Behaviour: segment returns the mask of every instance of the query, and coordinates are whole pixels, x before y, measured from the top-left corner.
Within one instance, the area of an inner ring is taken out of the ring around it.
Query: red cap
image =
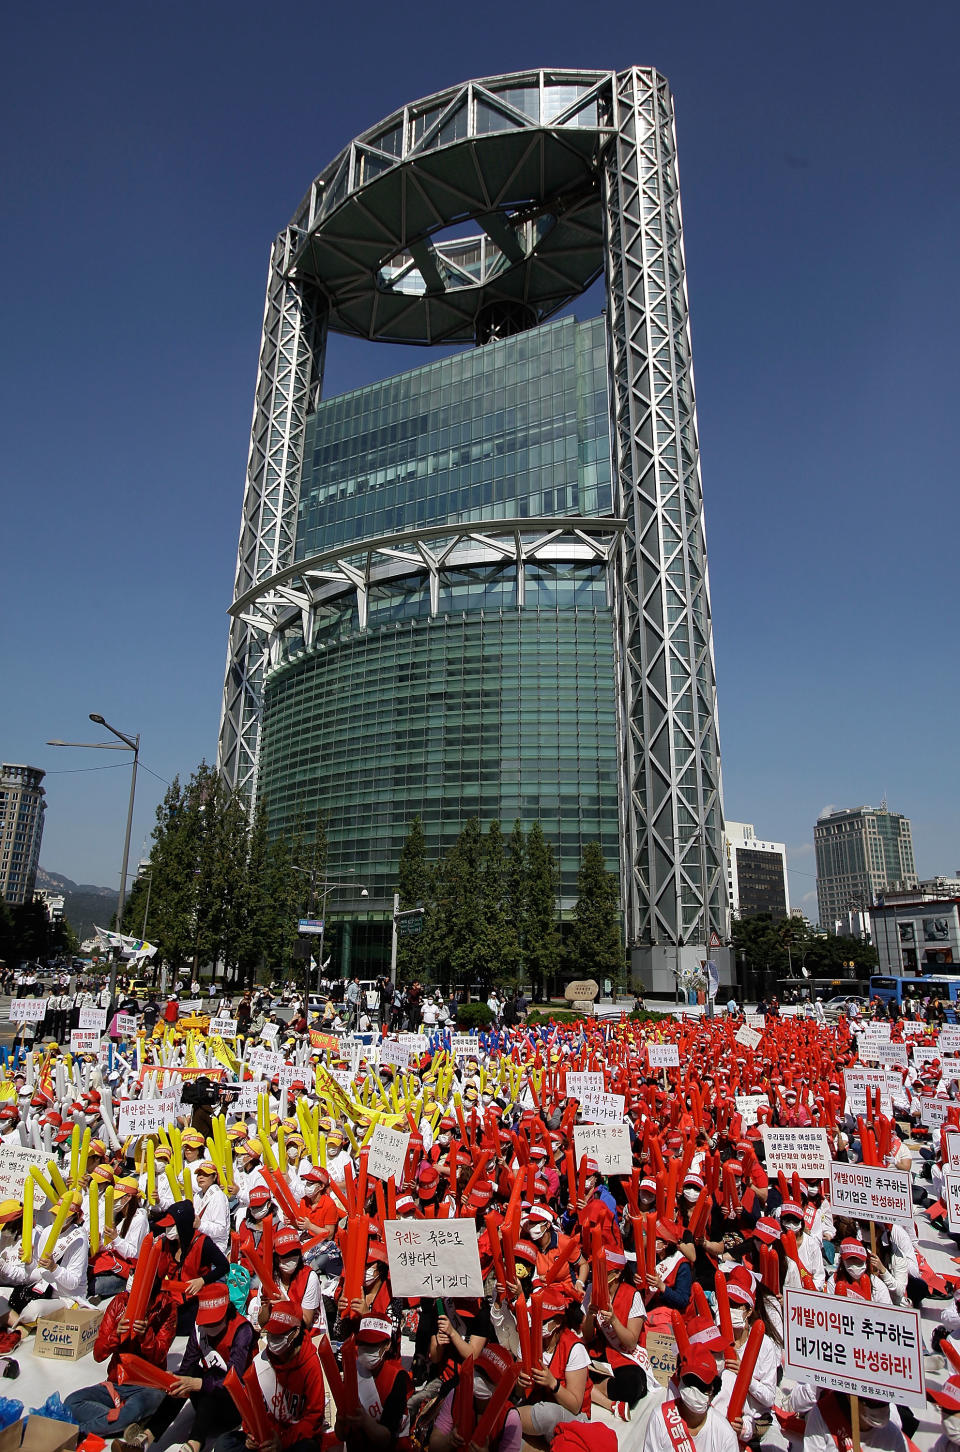
[[[784,1215],[803,1221],[803,1211],[801,1206],[793,1201],[784,1201],[780,1207],[780,1213],[781,1223]]]
[[[299,1236],[296,1230],[291,1227],[282,1227],[275,1233],[273,1244],[275,1253],[279,1255],[301,1251],[301,1246]]]
[[[358,1339],[359,1343],[376,1344],[391,1340],[393,1332],[391,1322],[385,1318],[370,1316],[365,1316],[360,1321]]]
[[[541,1305],[543,1313],[547,1316],[560,1314],[566,1311],[568,1302],[566,1297],[561,1289],[555,1286],[549,1286],[544,1288]]]
[[[778,1221],[771,1217],[761,1217],[757,1222],[754,1228],[754,1235],[766,1244],[772,1244],[781,1238],[781,1229]]]
[[[936,1402],[944,1409],[950,1411],[960,1411],[960,1374],[954,1374],[947,1380],[939,1390],[927,1386],[927,1396]]]
[[[500,1344],[493,1342],[488,1342],[484,1347],[479,1356],[476,1363],[478,1369],[485,1373],[496,1384],[514,1368],[515,1363],[505,1348]]]
[[[842,1240],[840,1247],[841,1258],[853,1258],[868,1261],[868,1252],[865,1243],[853,1237],[848,1237]]]
[[[329,1176],[328,1172],[317,1167],[311,1167],[301,1177],[305,1183],[311,1183],[325,1184],[329,1183]]]
[[[707,1350],[699,1346],[691,1346],[690,1352],[679,1360],[677,1372],[679,1378],[686,1376],[695,1376],[703,1382],[709,1384],[715,1381],[718,1375],[714,1356]]]
[[[269,1334],[281,1335],[302,1325],[302,1318],[296,1306],[291,1301],[276,1302],[272,1307],[270,1316],[264,1329]]]
[[[425,1198],[432,1198],[437,1192],[439,1184],[439,1172],[431,1166],[427,1166],[420,1174],[417,1181],[418,1193]]]
[[[750,1307],[754,1306],[755,1298],[752,1273],[744,1266],[737,1266],[727,1279],[727,1288],[729,1300]]]
[[[261,1205],[269,1203],[271,1199],[271,1194],[267,1187],[261,1184],[253,1186],[249,1193],[249,1205]]]
[[[656,1238],[665,1242],[675,1244],[679,1243],[681,1236],[681,1228],[675,1223],[671,1221],[663,1219],[658,1219],[656,1225]]]
[[[687,1324],[688,1336],[691,1348],[718,1352],[723,1351],[727,1343],[720,1330],[709,1316],[695,1318]]]
[[[212,1284],[202,1288],[199,1294],[196,1316],[197,1323],[201,1325],[211,1324],[224,1319],[231,1303],[227,1287],[223,1284]]]

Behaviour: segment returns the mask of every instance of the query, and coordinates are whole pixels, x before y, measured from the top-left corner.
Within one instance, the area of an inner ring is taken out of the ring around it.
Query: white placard
[[[862,1054],[862,1045],[864,1041],[889,1041],[892,1031],[892,1024],[886,1020],[878,1020],[864,1023],[857,1031],[858,1044]]]
[[[181,1016],[193,1014],[200,1010],[204,1002],[200,999],[192,999],[190,1000],[183,1000],[178,1002],[178,1009]]]
[[[960,1171],[960,1131],[946,1131],[945,1142],[946,1159],[945,1166],[948,1171]]]
[[[765,1149],[765,1168],[768,1175],[772,1176],[782,1169],[788,1177],[796,1172],[803,1178],[825,1178],[829,1175],[832,1157],[826,1131],[821,1128],[777,1128],[763,1125],[762,1130]]]
[[[915,1066],[920,1067],[939,1059],[941,1055],[938,1047],[926,1045],[915,1045],[912,1049],[912,1056]]]
[[[114,1020],[115,1026],[115,1031],[118,1036],[124,1037],[136,1035],[137,1030],[137,1021],[135,1015],[123,1013],[117,1013]]]
[[[660,1044],[647,1043],[648,1063],[651,1070],[675,1067],[679,1067],[679,1045],[666,1043]]]
[[[593,1094],[602,1094],[605,1089],[605,1079],[602,1071],[567,1071],[565,1078],[565,1092],[567,1097],[582,1101],[587,1096]]]
[[[841,1297],[789,1288],[785,1292],[785,1369],[797,1381],[883,1401],[925,1406],[923,1349],[918,1311],[862,1301],[856,1296]]]
[[[477,1242],[476,1222],[471,1219],[434,1219],[430,1220],[388,1220],[383,1227],[388,1258],[392,1294],[398,1297],[483,1297],[484,1291]]]
[[[81,1029],[102,1031],[106,1027],[107,1017],[107,1012],[106,1008],[87,1007],[79,1009],[78,1028]]]
[[[284,1056],[280,1053],[264,1048],[253,1047],[246,1056],[246,1063],[255,1077],[271,1079],[279,1073],[286,1063]]]
[[[368,991],[364,992],[367,1010],[373,1011],[377,1010],[379,1006],[379,993],[376,991]]]
[[[144,1099],[125,1101],[120,1103],[117,1131],[121,1140],[131,1136],[139,1137],[143,1135],[155,1133],[159,1128],[165,1128],[175,1120],[179,1111],[179,1101],[173,1097],[165,1097],[157,1099]]]
[[[868,1087],[871,1091],[881,1090],[881,1113],[892,1117],[892,1094],[901,1092],[903,1086],[899,1075],[890,1070],[878,1069],[855,1068],[843,1070],[847,1112],[855,1115],[866,1115],[868,1111],[866,1096]]]
[[[35,1166],[45,1174],[47,1162],[52,1156],[46,1152],[13,1144],[0,1144],[0,1199],[11,1199],[22,1200],[25,1182],[31,1166]],[[42,1203],[38,1197],[37,1204]]]
[[[960,1057],[952,1055],[942,1057],[940,1068],[941,1078],[948,1084],[954,1080],[960,1079]]]
[[[380,1047],[380,1064],[393,1065],[400,1068],[405,1068],[410,1064],[411,1048],[406,1044],[387,1039],[382,1041]]]
[[[851,1218],[877,1222],[899,1221],[909,1223],[913,1221],[913,1207],[910,1172],[834,1161],[830,1169],[830,1211],[843,1213]]]
[[[944,1177],[945,1197],[948,1216],[948,1228],[953,1233],[960,1231],[960,1175],[948,1172]]]
[[[393,1036],[400,1045],[405,1045],[412,1051],[419,1053],[424,1051],[427,1046],[427,1042],[426,1037],[418,1033],[408,1032],[401,1032]]]
[[[938,1035],[937,1046],[941,1056],[960,1053],[960,1027],[956,1026],[943,1027]]]
[[[258,1099],[259,1085],[254,1082],[247,1082],[239,1086],[228,1085],[224,1087],[240,1087],[239,1095],[229,1106],[226,1111],[227,1115],[242,1116],[256,1112],[258,1105]]]
[[[860,1058],[884,1065],[900,1065],[906,1068],[907,1062],[907,1048],[905,1044],[879,1041],[872,1041],[860,1045]]]
[[[462,1058],[477,1057],[479,1050],[478,1040],[472,1034],[458,1033],[450,1033],[450,1052],[452,1057],[456,1059]]]
[[[613,1093],[589,1093],[580,1100],[580,1113],[584,1122],[604,1125],[619,1124],[624,1121],[624,1113],[625,1095]]]
[[[380,1180],[386,1180],[392,1175],[399,1186],[401,1184],[409,1140],[409,1132],[402,1132],[379,1123],[375,1127],[368,1147],[369,1151],[367,1165],[368,1175]]]
[[[631,1175],[633,1169],[629,1130],[625,1123],[613,1125],[576,1125],[573,1132],[576,1163],[578,1167],[583,1156],[596,1161],[602,1175]]]
[[[325,1072],[339,1087],[345,1091],[352,1091],[354,1088],[354,1073],[346,1069],[328,1068]]]
[[[96,1029],[76,1029],[71,1031],[70,1038],[70,1051],[75,1054],[94,1053],[98,1051],[100,1039],[100,1032]]]
[[[736,1112],[741,1116],[743,1130],[748,1128],[758,1123],[758,1112],[761,1107],[770,1109],[769,1098],[764,1094],[735,1096],[735,1104]]]
[[[945,1096],[925,1096],[920,1098],[920,1115],[921,1123],[932,1130],[939,1130],[946,1120],[949,1110],[957,1106],[957,1101],[949,1099]]]
[[[749,1028],[762,1033],[765,1028],[765,1014],[753,1012],[747,1012],[744,1016],[745,1023]]]
[[[927,1032],[928,1026],[922,1022],[906,1021],[901,1023],[901,1031],[903,1039],[921,1037]]]
[[[9,1012],[9,1021],[17,1023],[40,1022],[45,1018],[48,1000],[44,998],[15,998],[10,1001]]]
[[[269,1022],[264,1024],[260,1032],[260,1037],[265,1041],[272,1044],[276,1042],[279,1032],[279,1025]]]
[[[225,1038],[235,1039],[237,1035],[237,1019],[224,1016],[218,1016],[211,1019],[207,1032],[212,1036],[218,1035]]]
[[[762,1035],[746,1025],[740,1027],[735,1036],[735,1041],[752,1051],[756,1049],[762,1041]]]

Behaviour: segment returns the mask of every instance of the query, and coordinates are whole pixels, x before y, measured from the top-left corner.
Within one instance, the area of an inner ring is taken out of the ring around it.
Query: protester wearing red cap
[[[226,1257],[210,1239],[195,1227],[195,1216],[192,1202],[185,1200],[172,1204],[167,1213],[156,1222],[156,1228],[164,1237],[164,1257],[160,1267],[165,1280],[176,1284],[183,1300],[178,1322],[180,1333],[186,1333],[192,1327],[197,1307],[196,1299],[203,1287],[226,1279],[230,1268]]]
[[[726,1291],[733,1334],[731,1357],[737,1364],[723,1368],[721,1389],[714,1404],[715,1411],[726,1415],[736,1379],[738,1365],[755,1320],[764,1320],[756,1303],[761,1283],[748,1266],[739,1264],[725,1277]],[[741,1441],[751,1441],[770,1426],[772,1408],[776,1397],[782,1358],[782,1341],[772,1334],[769,1323],[764,1321],[764,1333],[750,1382],[742,1414]]]
[[[357,1385],[360,1408],[355,1416],[346,1416],[339,1410],[334,1427],[334,1435],[340,1438],[348,1449],[364,1452],[368,1449],[394,1446],[409,1434],[408,1402],[412,1388],[411,1374],[404,1368],[397,1352],[397,1338],[393,1322],[387,1317],[366,1316],[361,1319],[357,1334]]]
[[[693,1282],[693,1273],[688,1259],[680,1247],[682,1228],[674,1222],[661,1218],[656,1221],[655,1270],[647,1276],[648,1288],[645,1299],[651,1329],[670,1328],[672,1311],[685,1312],[689,1303]]]
[[[845,1296],[852,1295],[880,1304],[889,1305],[893,1303],[889,1288],[884,1279],[885,1274],[892,1281],[878,1257],[870,1253],[865,1243],[854,1237],[846,1237],[841,1241],[837,1265],[827,1284],[827,1290],[832,1294]]]
[[[679,1359],[676,1375],[669,1383],[667,1398],[649,1418],[642,1452],[690,1452],[691,1446],[698,1452],[738,1452],[738,1433],[712,1405],[720,1390],[721,1380],[713,1352],[700,1346],[692,1346],[687,1354]]]
[[[508,1375],[515,1365],[513,1358],[504,1347],[493,1343],[484,1349],[474,1366],[473,1385],[474,1416],[478,1421],[486,1409],[497,1385]],[[452,1382],[445,1392],[429,1441],[429,1452],[455,1452],[461,1443],[454,1437],[453,1411],[454,1387]],[[511,1406],[507,1411],[499,1432],[488,1444],[489,1452],[522,1452],[523,1434],[520,1412]]]
[[[847,1394],[837,1391],[823,1391],[818,1395],[816,1404],[807,1414],[803,1442],[803,1452],[837,1452],[838,1447],[853,1445],[850,1399]],[[891,1404],[889,1400],[882,1400],[860,1396],[858,1402],[859,1438],[861,1446],[874,1448],[881,1452],[907,1452],[907,1443],[901,1428],[891,1420]]]
[[[572,1322],[579,1319],[578,1309],[571,1313],[571,1302],[560,1288],[550,1287],[544,1291],[542,1302],[542,1328],[543,1346],[542,1365],[532,1365],[530,1374],[521,1372],[517,1385],[526,1393],[526,1399],[520,1410],[521,1422],[525,1436],[551,1437],[560,1423],[588,1414],[590,1403],[589,1355],[582,1339],[573,1328]]]
[[[343,1214],[343,1209],[329,1192],[330,1177],[325,1169],[312,1167],[302,1173],[303,1195],[299,1204],[300,1217],[297,1222],[297,1228],[303,1233],[313,1237],[319,1235],[331,1238]]]
[[[319,1278],[314,1270],[305,1264],[298,1232],[291,1226],[283,1226],[275,1231],[273,1242],[273,1275],[280,1293],[280,1299],[299,1308],[304,1327],[309,1330],[319,1321],[319,1329],[323,1334],[327,1333],[326,1315],[322,1304]],[[271,1303],[259,1293],[250,1303],[249,1314],[255,1325],[263,1327],[269,1318]]]
[[[647,1360],[640,1346],[640,1338],[646,1313],[642,1296],[635,1286],[624,1252],[608,1250],[603,1254],[607,1271],[607,1285],[601,1297],[603,1308],[597,1308],[592,1276],[584,1306],[585,1316],[581,1333],[593,1359],[613,1367],[612,1377],[592,1369],[592,1404],[612,1410],[623,1420],[629,1420],[630,1409],[648,1392],[648,1380],[643,1363]]]
[[[826,1273],[820,1244],[805,1233],[802,1206],[795,1201],[785,1200],[779,1208],[779,1219],[782,1232],[792,1232],[796,1241],[800,1265],[790,1258],[783,1288],[802,1288],[809,1278],[805,1288],[821,1291],[825,1288]]]
[[[279,1302],[273,1306],[264,1330],[266,1345],[253,1362],[266,1408],[275,1432],[275,1446],[285,1450],[296,1446],[304,1452],[319,1452],[324,1436],[325,1389],[322,1368],[313,1342],[305,1337],[305,1331],[299,1309],[287,1302]],[[247,1440],[241,1430],[221,1436],[214,1445],[214,1452],[244,1452]]]
[[[265,1231],[268,1225],[275,1226],[275,1216],[271,1193],[264,1183],[253,1185],[249,1194],[249,1202],[234,1237],[231,1258],[235,1261],[239,1261],[242,1255],[252,1247],[254,1251],[258,1250]]]

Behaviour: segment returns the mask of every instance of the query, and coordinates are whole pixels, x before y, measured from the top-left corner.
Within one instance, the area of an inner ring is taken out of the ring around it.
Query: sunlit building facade
[[[584,845],[597,840],[620,881],[625,937],[637,983],[668,992],[676,967],[719,954],[708,946],[728,934],[712,642],[671,96],[656,71],[531,73],[467,83],[406,107],[354,141],[317,179],[272,254],[245,496],[220,736],[220,768],[232,786],[265,803],[273,832],[308,832],[320,808],[328,821],[331,878],[353,875],[370,897],[338,900],[340,969],[379,968],[400,848],[414,814],[422,817],[431,856],[451,846],[466,819],[541,822],[561,866],[561,908],[570,909]],[[322,397],[325,340],[330,329],[381,341],[465,345],[463,351],[340,396]],[[607,279],[606,315],[578,322],[568,308],[601,275]]]

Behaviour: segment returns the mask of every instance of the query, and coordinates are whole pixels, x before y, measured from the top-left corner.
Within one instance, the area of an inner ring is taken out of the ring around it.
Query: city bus
[[[960,976],[936,975],[924,974],[904,977],[872,976],[869,983],[870,998],[900,1007],[905,996],[927,997],[941,1000],[949,1016],[955,1015],[960,994]]]

